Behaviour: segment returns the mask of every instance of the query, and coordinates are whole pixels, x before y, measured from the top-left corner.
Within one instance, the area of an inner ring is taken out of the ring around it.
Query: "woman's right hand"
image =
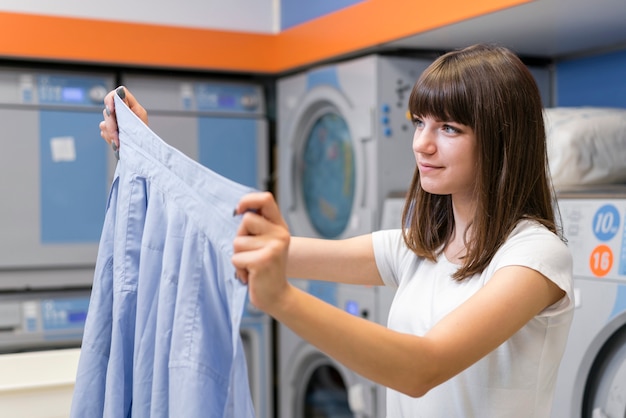
[[[254,306],[270,314],[272,308],[276,308],[281,297],[289,286],[286,276],[286,266],[290,236],[287,225],[282,216],[273,195],[269,191],[245,194],[240,200],[233,215],[241,215],[242,217],[233,245],[232,263],[236,269],[237,277],[244,283],[248,284],[249,296],[250,300]]]
[[[119,138],[117,121],[115,111],[114,95],[116,94],[128,105],[132,112],[136,114],[145,124],[148,124],[148,116],[146,111],[134,97],[127,88],[121,86],[106,95],[104,100],[105,108],[103,111],[104,120],[99,123],[101,137],[110,144],[114,144],[114,149],[119,148]]]

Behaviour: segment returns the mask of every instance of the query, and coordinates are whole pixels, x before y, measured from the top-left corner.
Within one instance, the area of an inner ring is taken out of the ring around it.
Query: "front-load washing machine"
[[[279,352],[279,418],[373,418],[378,416],[378,385],[352,371],[300,338],[286,327],[280,325]],[[371,288],[350,285],[334,286],[328,283],[303,280],[292,280],[294,284],[300,288],[327,302],[339,307],[355,315],[370,319],[375,309],[376,295]]]
[[[383,202],[389,195],[408,189],[415,167],[415,162],[411,148],[413,132],[411,121],[407,116],[409,96],[414,83],[432,60],[372,55],[340,63],[314,68],[302,73],[280,79],[277,84],[278,128],[278,202],[293,235],[331,239],[340,239],[371,232],[380,228]],[[383,388],[349,370],[295,335],[283,325],[278,326],[279,418],[334,417],[373,418],[384,415]],[[378,308],[383,303],[381,289],[369,287],[300,280],[293,280],[297,285],[315,296],[344,310],[379,323],[386,323],[386,316]]]
[[[588,191],[562,192],[559,196],[559,203],[563,224],[563,229],[574,259],[574,286],[575,308],[572,326],[558,375],[552,414],[552,418],[613,418],[626,416],[626,186],[599,186]]]
[[[389,193],[408,189],[415,167],[412,145],[413,128],[407,115],[409,95],[416,80],[432,60],[372,55],[366,57],[312,69],[302,73],[280,79],[277,84],[278,128],[278,198],[279,204],[293,235],[328,238],[343,238],[370,232],[379,228],[382,203]]]

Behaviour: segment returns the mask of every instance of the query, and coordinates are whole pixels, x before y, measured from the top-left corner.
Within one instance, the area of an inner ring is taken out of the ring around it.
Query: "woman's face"
[[[454,198],[468,198],[472,199],[477,175],[477,150],[476,137],[471,127],[451,121],[441,121],[431,117],[412,116],[415,127],[412,147],[420,174],[421,187],[429,193],[441,195],[450,195]]]

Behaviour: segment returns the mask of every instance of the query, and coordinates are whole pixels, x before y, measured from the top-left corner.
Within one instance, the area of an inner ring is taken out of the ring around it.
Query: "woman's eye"
[[[413,117],[415,118],[412,118],[412,122],[414,127],[419,127],[423,126],[423,121],[421,119],[417,118]]]
[[[451,134],[455,134],[460,133],[460,130],[450,125],[446,125],[448,124],[444,125],[443,130],[447,133]]]

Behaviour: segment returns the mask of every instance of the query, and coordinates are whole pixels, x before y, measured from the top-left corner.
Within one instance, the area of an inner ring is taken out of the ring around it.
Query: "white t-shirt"
[[[399,332],[423,336],[439,321],[482,288],[498,269],[511,265],[522,265],[536,270],[558,285],[567,295],[558,302],[545,309],[502,345],[470,367],[419,398],[413,398],[387,388],[387,418],[437,417],[488,418],[546,418],[550,416],[552,400],[558,369],[565,346],[573,314],[572,271],[572,257],[566,245],[554,234],[538,223],[522,220],[495,255],[489,266],[481,273],[460,282],[450,277],[459,268],[442,254],[435,263],[416,256],[404,243],[400,230],[377,231],[373,235],[373,244],[376,262],[385,284],[398,288],[389,312],[388,327]]]

